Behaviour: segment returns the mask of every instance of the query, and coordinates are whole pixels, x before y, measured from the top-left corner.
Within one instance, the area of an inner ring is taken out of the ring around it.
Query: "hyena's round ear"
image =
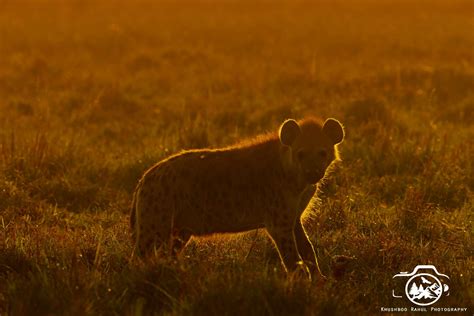
[[[296,121],[292,119],[288,119],[283,122],[280,128],[279,132],[279,136],[281,143],[287,146],[291,146],[295,140],[301,133],[300,127]]]
[[[337,144],[342,142],[344,138],[345,133],[342,124],[337,120],[332,118],[328,118],[325,122],[323,126],[323,132],[330,137],[330,138],[333,142],[333,144]]]

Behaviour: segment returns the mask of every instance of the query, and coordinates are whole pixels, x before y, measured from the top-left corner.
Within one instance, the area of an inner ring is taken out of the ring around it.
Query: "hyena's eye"
[[[299,161],[301,161],[305,158],[307,153],[306,152],[305,150],[301,149],[297,152],[297,157]]]
[[[327,158],[328,153],[327,152],[325,149],[321,149],[319,152],[320,157],[325,158]]]

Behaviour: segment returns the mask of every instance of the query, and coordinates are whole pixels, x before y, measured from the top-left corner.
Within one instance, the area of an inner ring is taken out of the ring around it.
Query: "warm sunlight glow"
[[[368,315],[396,313],[390,308],[427,308],[435,298],[437,308],[470,308],[472,304],[472,220],[474,176],[474,2],[470,0],[183,0],[0,0],[0,315]],[[406,275],[419,265],[437,268],[444,278],[424,271],[423,278]]]

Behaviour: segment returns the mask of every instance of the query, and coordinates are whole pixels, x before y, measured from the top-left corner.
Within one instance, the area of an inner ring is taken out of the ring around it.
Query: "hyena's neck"
[[[287,163],[288,159],[283,158],[291,158],[291,152],[286,152],[277,135],[272,135],[255,139],[250,142],[240,144],[235,147],[226,148],[242,158],[242,163],[246,164],[251,170],[247,170],[254,174],[258,174],[258,180],[262,185],[271,186],[277,186],[287,192],[292,192],[298,194],[305,190],[305,185],[299,178],[298,172]],[[233,151],[238,148],[237,152]]]
[[[297,169],[295,169],[293,162],[293,156],[291,147],[279,144],[279,154],[278,156],[282,171],[284,175],[284,181],[288,186],[288,190],[292,191],[296,193],[301,193],[306,189],[307,185],[300,175]]]

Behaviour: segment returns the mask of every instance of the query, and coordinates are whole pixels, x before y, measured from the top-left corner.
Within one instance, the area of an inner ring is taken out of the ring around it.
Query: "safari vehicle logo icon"
[[[400,282],[406,281],[404,288],[405,296],[413,303],[420,306],[428,306],[433,304],[439,300],[444,295],[449,297],[449,277],[446,275],[438,272],[435,266],[431,265],[417,265],[411,273],[405,272],[401,272],[393,276],[399,286],[404,284]],[[396,298],[402,298],[400,286],[398,289],[392,289],[392,296]]]

